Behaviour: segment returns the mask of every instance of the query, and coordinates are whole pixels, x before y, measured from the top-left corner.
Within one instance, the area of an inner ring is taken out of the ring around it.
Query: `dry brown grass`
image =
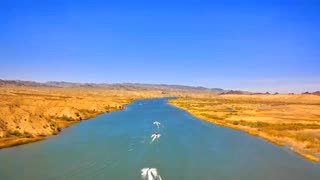
[[[174,93],[170,94],[163,94],[159,91],[136,91],[114,90],[83,88],[59,88],[29,87],[22,87],[12,86],[10,87],[0,87],[0,148],[34,141],[42,139],[48,136],[58,134],[62,128],[67,127],[80,121],[94,117],[100,114],[121,110],[133,101],[139,99],[143,99],[178,95]]]
[[[297,153],[313,161],[320,161],[320,96],[312,95],[208,95],[202,96],[198,95],[193,97],[179,99],[170,101],[171,104],[187,111],[199,118],[219,125],[244,131],[250,134],[261,137],[279,145],[288,145]]]

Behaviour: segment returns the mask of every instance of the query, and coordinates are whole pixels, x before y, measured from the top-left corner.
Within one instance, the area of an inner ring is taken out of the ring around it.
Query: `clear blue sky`
[[[120,82],[158,83],[191,85],[255,91],[264,91],[295,92],[320,90],[320,0],[258,0],[254,1],[236,0],[221,0],[213,1],[189,0],[179,1],[169,0],[125,1],[119,0],[115,1],[49,0],[0,0],[0,79],[10,79],[31,80],[44,82],[53,80],[60,81],[109,83]]]

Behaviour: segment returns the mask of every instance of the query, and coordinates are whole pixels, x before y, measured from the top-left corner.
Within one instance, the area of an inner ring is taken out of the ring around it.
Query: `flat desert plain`
[[[222,126],[228,127],[246,132],[252,135],[261,137],[280,146],[288,146],[290,149],[308,159],[316,162],[320,162],[320,96],[314,95],[208,95],[199,95],[201,94],[169,101],[170,104],[187,111],[193,115],[203,120]]]

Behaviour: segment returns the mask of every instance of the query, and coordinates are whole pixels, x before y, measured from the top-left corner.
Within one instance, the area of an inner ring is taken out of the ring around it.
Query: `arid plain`
[[[260,137],[281,146],[286,146],[298,154],[308,159],[316,162],[320,162],[320,96],[314,95],[207,95],[195,95],[188,97],[170,101],[170,104],[187,111],[193,115],[201,119],[218,125],[240,130],[252,135]]]
[[[138,91],[126,90],[113,90],[93,88],[66,88],[46,87],[2,86],[0,89],[0,148],[13,146],[40,140],[53,135],[57,135],[62,129],[71,125],[96,116],[105,113],[121,110],[127,105],[131,103],[135,100],[142,99],[156,98],[168,96],[170,94],[164,94],[160,91],[154,91],[142,90]],[[177,96],[173,92],[172,96]]]
[[[152,85],[152,88],[145,86],[136,88],[136,85],[120,86],[116,88],[78,87],[77,86],[65,87],[27,86],[11,83],[0,86],[0,148],[23,144],[44,139],[53,135],[57,135],[62,129],[74,124],[97,116],[106,113],[121,110],[127,105],[136,100],[166,97],[179,97],[178,99],[170,100],[169,103],[174,106],[187,111],[200,119],[219,125],[243,131],[249,134],[260,137],[281,146],[286,146],[293,151],[302,156],[315,162],[319,162],[320,158],[320,96],[311,94],[303,95],[268,95],[264,94],[258,95],[218,95],[220,89],[215,89],[211,92],[195,89],[190,90],[189,87],[179,87],[179,89],[175,86],[166,87],[168,91]]]

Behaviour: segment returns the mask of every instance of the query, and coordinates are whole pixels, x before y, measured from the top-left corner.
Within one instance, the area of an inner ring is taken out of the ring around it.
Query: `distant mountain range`
[[[314,92],[305,92],[301,94],[307,94],[320,95],[320,91],[316,91]]]
[[[116,83],[112,84],[102,83],[99,84],[95,83],[81,83],[63,82],[51,81],[43,83],[31,81],[11,80],[1,80],[0,78],[0,86],[17,86],[40,87],[46,87],[69,88],[74,88],[78,87],[85,88],[96,88],[116,90],[159,90],[164,92],[165,93],[171,91],[185,92],[196,93],[214,93],[219,94],[223,93],[227,93],[230,91],[219,88],[207,88],[199,86],[196,87],[192,86],[178,85],[156,84],[152,84],[130,83]],[[241,93],[242,94],[243,94],[247,92],[241,91],[236,91]]]
[[[39,87],[45,87],[68,88],[97,88],[115,90],[158,90],[163,91],[163,93],[176,91],[174,92],[202,93],[226,94],[248,94],[259,95],[270,94],[269,92],[263,93],[253,93],[248,91],[234,90],[226,90],[219,88],[209,88],[198,86],[175,85],[159,84],[154,84],[132,83],[115,83],[111,84],[105,83],[78,83],[59,81],[50,81],[43,83],[31,81],[11,80],[4,80],[0,79],[0,86],[16,86]],[[316,91],[314,92],[305,92],[301,94],[307,94],[320,95],[320,91]],[[274,93],[275,96],[280,93]],[[288,94],[293,94],[292,92]]]

